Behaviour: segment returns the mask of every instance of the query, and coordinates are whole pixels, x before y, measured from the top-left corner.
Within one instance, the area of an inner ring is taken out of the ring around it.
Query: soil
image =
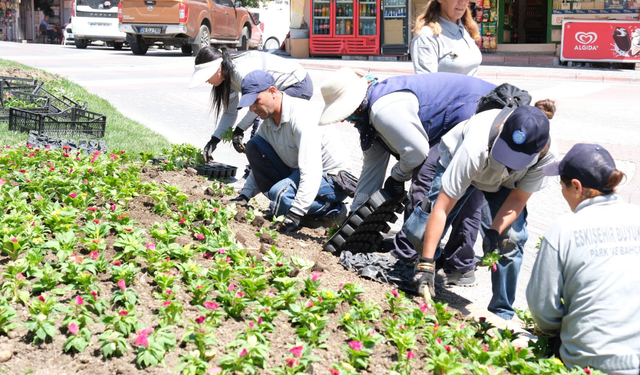
[[[8,67],[6,68],[0,67],[0,77],[24,78],[37,80],[42,81],[45,83],[60,78],[56,75],[52,75],[36,69],[29,69],[29,70],[18,67]]]
[[[185,331],[183,327],[176,328],[175,335],[179,344],[165,356],[165,367],[153,367],[141,370],[135,366],[135,352],[132,348],[122,357],[105,360],[99,349],[98,338],[105,329],[104,325],[97,323],[90,327],[93,334],[90,345],[82,354],[64,354],[62,349],[66,336],[66,328],[58,327],[58,332],[52,342],[38,345],[31,343],[33,336],[22,326],[8,336],[0,336],[0,347],[8,347],[13,353],[12,359],[0,364],[0,372],[14,374],[94,374],[98,375],[117,374],[166,374],[173,373],[179,357],[195,347],[190,344],[181,344],[180,339]],[[375,302],[385,309],[380,320],[390,315],[385,297],[386,293],[395,289],[391,286],[364,279],[340,265],[336,256],[322,251],[322,246],[327,238],[326,230],[304,228],[290,236],[279,233],[275,246],[289,255],[297,255],[314,262],[314,269],[299,271],[298,277],[301,281],[310,276],[313,270],[321,271],[322,288],[338,290],[341,283],[352,281],[367,289],[360,299]],[[182,171],[166,172],[146,166],[142,171],[142,180],[146,182],[165,183],[178,187],[194,201],[211,198],[210,182]],[[330,334],[327,340],[328,349],[314,349],[312,354],[323,360],[312,365],[311,374],[328,374],[333,362],[338,362],[343,355],[341,347],[348,342],[343,329],[339,328],[338,317],[350,308],[344,302],[330,315],[331,321],[324,330]],[[295,331],[284,315],[280,314],[274,324],[277,328],[276,333],[266,335],[271,342],[266,368],[281,366],[283,358],[289,355],[289,348],[294,345]],[[152,294],[158,288],[146,273],[141,272],[133,287],[141,300],[136,312],[144,327],[158,326],[152,320],[161,304]],[[257,238],[258,227],[271,224],[265,221],[249,224],[244,211],[240,210],[238,216],[229,223],[238,240],[247,249],[260,258],[264,242],[273,241],[270,236]],[[224,347],[234,340],[237,332],[246,329],[247,322],[227,318],[215,332],[217,342],[216,355],[211,361],[211,367],[229,351]],[[369,368],[361,374],[377,374],[388,373],[397,355],[397,349],[392,345],[380,343],[375,348]],[[129,216],[146,228],[164,219],[151,211],[153,205],[149,197],[138,196],[131,202]],[[190,305],[190,299],[183,287],[176,292],[177,300],[184,304],[184,319],[195,319],[200,315],[196,307]],[[101,291],[100,295],[109,299],[117,287],[108,274],[100,274],[97,284]],[[116,252],[113,246],[115,235],[111,233],[107,239],[106,259],[112,259]],[[21,324],[30,318],[28,309],[20,304],[15,305]],[[443,291],[442,296],[453,306],[466,303],[447,291]],[[58,301],[68,306],[76,293],[70,291],[58,297]],[[426,374],[424,360],[420,359],[415,364],[415,374]],[[426,354],[421,344],[416,353],[416,359],[423,358]],[[192,238],[181,237],[176,241],[182,244],[192,243]],[[201,256],[195,261],[205,267],[209,262]],[[128,340],[132,347],[137,335],[132,334]],[[413,301],[416,305],[423,300],[414,296]],[[45,261],[54,259],[51,254]],[[382,325],[377,323],[379,333]],[[458,313],[455,319],[462,319]],[[60,326],[61,317],[56,320]]]

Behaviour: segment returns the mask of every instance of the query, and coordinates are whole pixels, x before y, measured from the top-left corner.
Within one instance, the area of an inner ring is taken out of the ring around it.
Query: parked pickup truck
[[[250,12],[241,6],[240,0],[235,3],[230,0],[122,0],[118,6],[119,30],[126,33],[126,41],[131,47],[133,53],[137,55],[143,55],[147,52],[149,44],[162,43],[166,49],[179,46],[185,54],[197,54],[202,47],[212,44],[225,45],[245,50],[249,48],[258,48],[261,38],[261,31]]]

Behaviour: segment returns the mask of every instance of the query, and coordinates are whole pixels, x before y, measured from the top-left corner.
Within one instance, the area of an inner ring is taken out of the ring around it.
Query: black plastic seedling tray
[[[235,177],[237,172],[237,167],[220,163],[210,163],[205,165],[196,167],[198,174],[206,177],[210,179],[221,179]]]

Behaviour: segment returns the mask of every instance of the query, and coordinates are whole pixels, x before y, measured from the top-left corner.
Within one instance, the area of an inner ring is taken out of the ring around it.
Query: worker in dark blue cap
[[[408,236],[423,238],[422,255],[416,265],[415,283],[419,293],[435,296],[434,282],[436,250],[446,225],[452,221],[469,195],[476,189],[482,191],[488,204],[483,210],[484,254],[496,252],[502,255],[492,275],[492,298],[487,309],[507,321],[513,317],[516,286],[523,255],[524,245],[528,237],[525,205],[532,194],[544,187],[546,180],[542,168],[555,161],[557,153],[549,133],[549,119],[542,110],[533,106],[525,105],[517,108],[506,117],[499,109],[484,111],[459,124],[442,138],[439,146],[440,158],[427,202],[431,201],[430,207],[417,207],[403,228]]]
[[[350,194],[349,187],[338,184],[335,177],[348,170],[349,160],[345,148],[340,143],[336,133],[317,126],[321,110],[306,100],[291,97],[275,88],[273,76],[265,71],[257,70],[248,74],[242,81],[239,107],[247,107],[264,120],[256,134],[247,144],[245,152],[252,169],[237,201],[245,202],[260,192],[264,193],[270,200],[269,212],[276,217],[286,216],[280,230],[290,234],[301,226],[328,228],[335,223],[340,223],[346,216],[347,211],[343,200]]]
[[[552,223],[542,239],[527,290],[527,300],[533,319],[541,331],[555,336],[554,351],[556,358],[561,359],[568,369],[592,367],[608,374],[637,375],[640,371],[640,322],[637,317],[640,310],[640,300],[637,296],[640,283],[640,207],[626,201],[615,192],[626,177],[617,167],[612,155],[603,147],[597,144],[575,144],[563,159],[544,168],[544,173],[549,176],[559,176],[562,194],[573,213],[562,216]]]

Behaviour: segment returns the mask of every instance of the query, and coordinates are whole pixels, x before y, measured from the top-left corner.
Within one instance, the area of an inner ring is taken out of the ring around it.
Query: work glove
[[[239,205],[244,206],[248,205],[248,203],[250,199],[244,195],[242,194],[240,194],[240,195],[234,198],[229,200],[229,202],[233,202]]]
[[[238,127],[236,127],[233,132],[232,141],[233,146],[235,150],[239,153],[244,153],[246,148],[244,144],[242,143],[244,134],[244,130]]]
[[[387,192],[392,198],[397,198],[401,197],[405,194],[404,185],[404,181],[398,181],[391,176],[389,176],[386,180],[384,184],[383,190]]]
[[[420,257],[415,265],[413,281],[418,294],[423,296],[425,300],[435,297],[435,259]]]
[[[203,149],[203,156],[205,163],[208,163],[214,160],[212,155],[220,141],[220,139],[214,136],[212,136],[208,143],[207,143]]]
[[[297,230],[298,230],[302,216],[299,215],[292,212],[290,212],[285,218],[281,224],[279,230],[285,234],[289,234]]]
[[[498,251],[499,253],[499,234],[495,229],[490,229],[485,231],[485,235],[483,241],[483,251],[485,255]]]

